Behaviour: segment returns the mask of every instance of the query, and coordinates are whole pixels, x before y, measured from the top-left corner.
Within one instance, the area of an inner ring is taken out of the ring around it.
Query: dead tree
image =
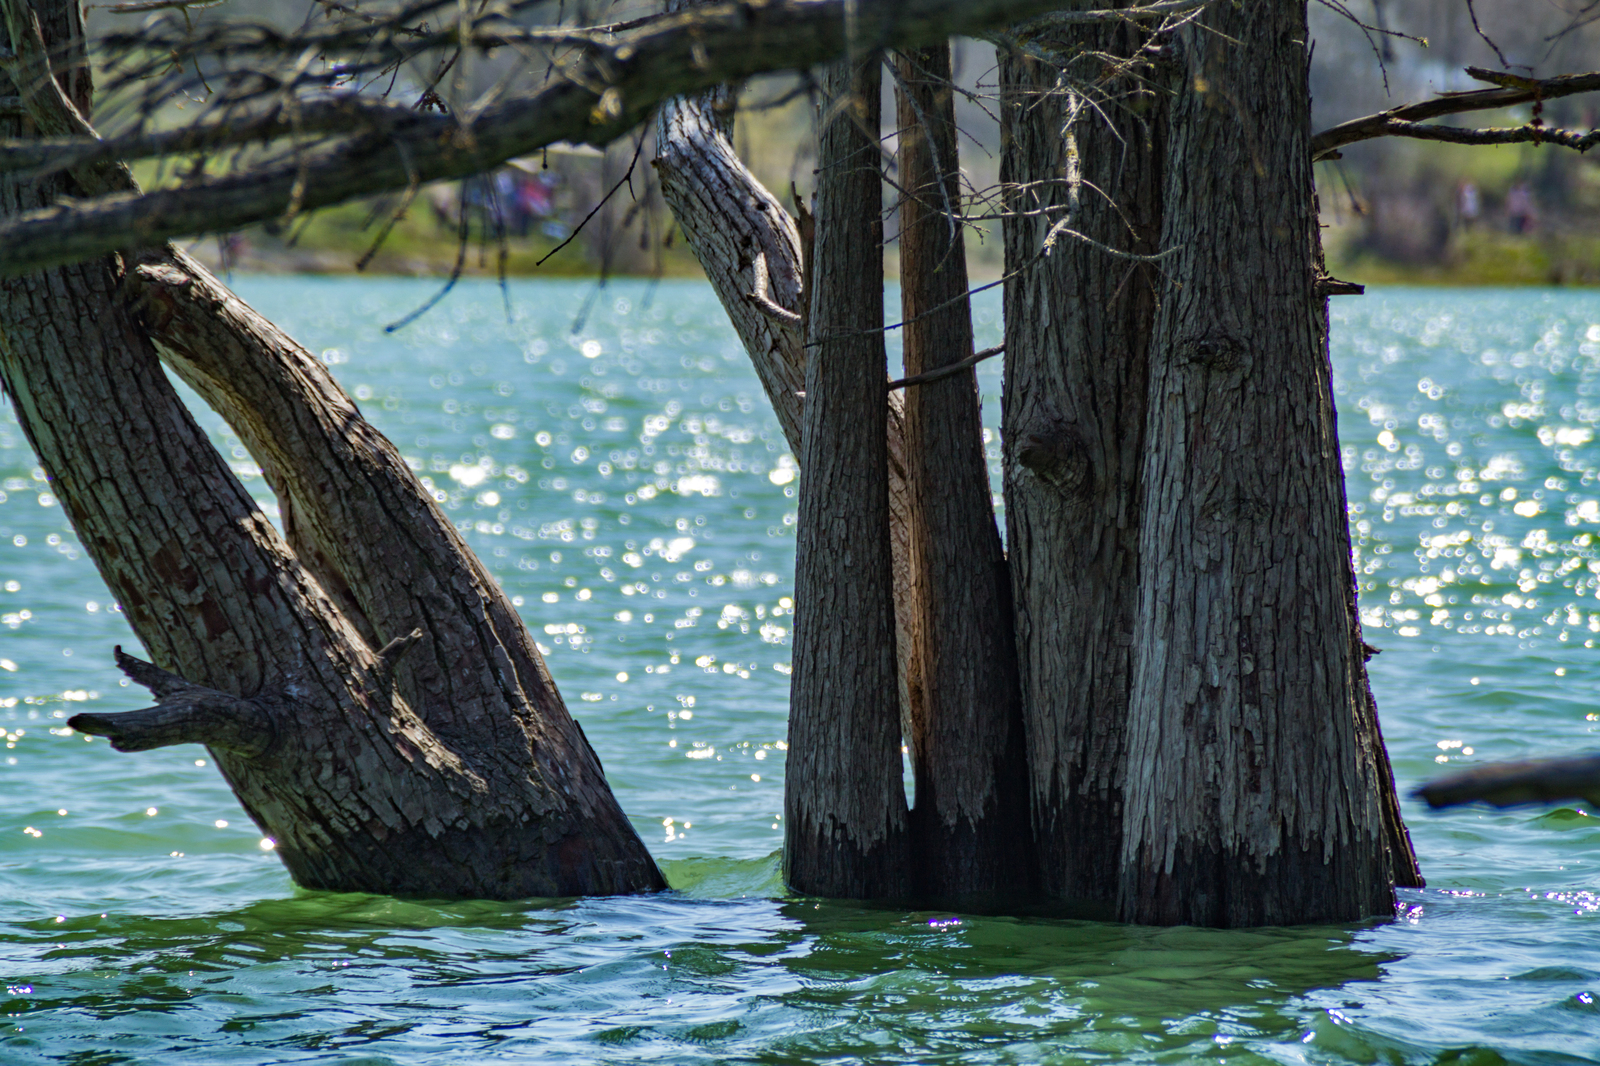
[[[752,354],[803,469],[786,871],[798,889],[846,896],[977,895],[1027,881],[1016,855],[1036,845],[1043,893],[1144,921],[1228,925],[1353,919],[1387,911],[1395,884],[1420,884],[1366,680],[1332,410],[1325,297],[1353,289],[1324,275],[1309,162],[1368,136],[1589,147],[1593,137],[1541,127],[1457,131],[1433,119],[1600,87],[1594,74],[1537,81],[1480,71],[1497,88],[1410,105],[1310,136],[1304,0],[1230,4],[1188,0],[1053,12],[1023,0],[723,4],[596,30],[473,26],[457,47],[559,42],[566,76],[547,89],[457,114],[400,114],[393,103],[306,96],[293,118],[246,93],[230,120],[100,142],[87,126],[87,78],[70,9],[52,6],[36,44],[23,0],[8,0],[12,85],[37,137],[0,143],[0,372],[74,522],[161,668],[127,662],[162,703],[155,711],[78,720],[130,749],[191,738],[211,745],[242,799],[307,884],[483,894],[643,890],[660,884],[509,607],[392,453],[317,364],[159,241],[479,169],[557,139],[613,139],[658,102],[762,70],[852,56],[831,73],[813,267],[793,222],[736,161],[714,105],[690,95],[664,112],[661,170],[673,204]],[[1011,597],[1007,608],[983,487],[970,376],[928,377],[973,359],[958,270],[962,190],[951,182],[937,53],[902,53],[902,170],[913,391],[900,436],[884,389],[879,166],[875,48],[920,48],[1010,18],[1000,34],[1007,264],[1005,460]],[[238,427],[283,501],[287,540],[267,526],[165,387],[158,353]],[[169,193],[133,191],[117,158],[280,141],[293,129],[324,140]],[[450,43],[401,19],[377,34],[336,25],[313,43],[392,61],[400,38]],[[907,815],[897,750],[902,732],[916,750],[918,812]],[[259,49],[308,46],[241,31],[226,39]],[[399,558],[430,580],[399,588],[386,577]],[[214,36],[152,37],[184,56]],[[1017,655],[1016,698],[1007,694],[1007,618]],[[1014,769],[1019,701],[1027,774]]]
[[[0,378],[72,524],[156,665],[119,655],[119,664],[159,701],[151,710],[76,717],[71,724],[131,751],[179,743],[205,743],[244,806],[301,884],[328,889],[498,897],[651,891],[665,882],[612,796],[594,753],[564,706],[528,632],[505,597],[398,455],[312,355],[279,334],[194,264],[158,249],[141,264],[131,254],[83,261],[0,284]],[[8,0],[4,9],[17,62],[9,74],[40,132],[79,136],[93,100],[76,5]],[[280,538],[196,424],[159,368],[158,346],[240,431],[283,502],[291,541]],[[28,182],[0,177],[0,211],[9,216],[96,191],[105,173]],[[8,136],[19,137],[24,123],[7,117]],[[54,77],[45,57],[67,58]]]

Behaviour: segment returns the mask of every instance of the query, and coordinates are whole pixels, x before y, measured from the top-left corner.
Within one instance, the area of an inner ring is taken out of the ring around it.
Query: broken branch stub
[[[69,718],[67,726],[85,734],[107,737],[117,751],[136,752],[185,743],[197,743],[254,758],[271,750],[275,737],[272,715],[262,698],[248,699],[192,683],[152,664],[128,655],[118,645],[115,650],[116,663],[130,679],[149,689],[158,701],[157,706],[128,712],[106,714],[86,713]]]

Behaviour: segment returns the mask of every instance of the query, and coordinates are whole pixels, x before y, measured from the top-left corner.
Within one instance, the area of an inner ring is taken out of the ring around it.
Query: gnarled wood
[[[142,710],[110,714],[86,713],[68,718],[68,727],[88,734],[108,737],[116,751],[135,752],[184,743],[196,743],[257,759],[272,749],[276,731],[272,713],[266,701],[246,699],[191,683],[130,655],[115,647],[116,663],[131,679],[150,688],[158,700],[158,706]]]

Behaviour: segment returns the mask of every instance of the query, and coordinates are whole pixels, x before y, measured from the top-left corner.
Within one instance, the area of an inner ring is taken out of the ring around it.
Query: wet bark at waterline
[[[1326,301],[1318,289],[1319,236],[1310,163],[1305,4],[1297,0],[1267,0],[1247,6],[1215,5],[1173,40],[1182,72],[1172,110],[1164,190],[1162,246],[1170,251],[1152,339],[1135,666],[1129,726],[1120,900],[1121,917],[1143,923],[1235,926],[1352,920],[1392,912],[1395,868],[1382,815],[1386,774],[1367,701],[1328,363]]]
[[[814,347],[808,361],[796,565],[796,607],[785,801],[785,879],[798,892],[845,898],[898,898],[907,894],[907,815],[902,773],[887,475],[881,197],[878,138],[881,58],[871,54],[831,65],[824,77],[817,188],[817,222],[809,328]]]
[[[1035,881],[1023,728],[1012,623],[1010,578],[997,529],[983,444],[976,372],[968,370],[905,390],[907,476],[911,506],[911,576],[920,617],[909,744],[917,783],[912,824],[912,881],[919,897],[997,904],[1032,896]],[[963,202],[948,44],[896,54],[900,270],[906,375],[914,376],[959,362],[974,353],[965,248],[958,212]]]
[[[223,775],[298,882],[311,887],[442,896],[516,897],[647,891],[665,887],[659,871],[611,796],[596,758],[564,707],[516,613],[388,442],[376,433],[316,359],[277,332],[191,262],[157,250],[140,276],[132,256],[89,261],[0,283],[0,376],[57,497],[155,664],[121,656],[122,667],[157,698],[150,711],[83,716],[72,721],[130,751],[185,742],[208,743]],[[179,399],[159,365],[157,338],[166,354],[232,422],[281,496],[291,535],[287,542],[261,513]],[[0,214],[17,214],[84,191],[64,174],[35,184],[0,178]],[[71,4],[38,4],[46,44],[66,56],[77,28]],[[90,114],[86,69],[58,79],[79,117]],[[13,48],[18,48],[20,0],[7,0]],[[6,136],[23,135],[22,122],[4,118]],[[32,126],[48,128],[52,115],[39,109]]]

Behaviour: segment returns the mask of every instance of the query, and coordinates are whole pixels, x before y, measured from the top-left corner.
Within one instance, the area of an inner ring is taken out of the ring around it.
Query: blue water
[[[1432,815],[1406,807],[1430,888],[1408,893],[1396,922],[1228,933],[864,908],[786,898],[778,873],[795,511],[793,463],[751,370],[709,290],[699,283],[612,283],[576,337],[569,330],[590,283],[513,283],[511,322],[493,285],[467,285],[405,332],[382,331],[432,291],[426,282],[241,277],[239,292],[325,358],[365,411],[419,470],[518,604],[627,809],[676,891],[647,899],[432,904],[296,890],[198,747],[122,756],[63,727],[72,712],[143,706],[109,663],[113,643],[136,644],[44,482],[8,408],[0,416],[0,773],[0,1063],[109,1063],[814,1062],[952,1063],[1066,1062],[1563,1063],[1600,1061],[1600,831],[1587,808]],[[1593,746],[1600,675],[1600,295],[1551,291],[1384,290],[1335,301],[1334,362],[1364,615],[1380,712],[1402,789],[1460,764]],[[272,499],[247,453],[214,414],[200,419],[269,513]],[[979,303],[979,346],[999,342],[997,300]],[[989,427],[998,424],[999,367],[981,372]]]

